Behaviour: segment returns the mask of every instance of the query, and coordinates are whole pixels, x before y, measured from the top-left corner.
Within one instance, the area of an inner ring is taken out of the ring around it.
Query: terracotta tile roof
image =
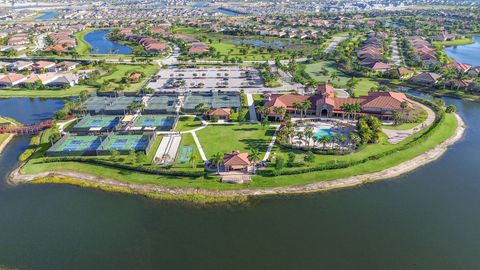
[[[220,116],[230,116],[232,111],[230,108],[219,108],[215,109],[211,109],[208,113],[209,116],[215,116],[213,115]]]
[[[0,78],[0,82],[11,83],[12,83],[16,82],[25,78],[25,76],[21,74],[17,73],[10,73]]]
[[[224,163],[224,165],[229,166],[246,166],[250,165],[250,162],[248,158],[248,153],[240,153],[239,151],[235,151],[229,154],[224,154],[224,159],[223,157]]]

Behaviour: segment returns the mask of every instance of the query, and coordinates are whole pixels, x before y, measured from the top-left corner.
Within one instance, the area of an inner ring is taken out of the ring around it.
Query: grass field
[[[446,46],[446,47],[451,46],[466,45],[474,43],[473,39],[469,38],[462,38],[464,39],[460,39],[449,41],[445,41],[441,42],[437,41],[432,42],[433,45],[437,45]]]
[[[101,77],[98,81],[101,85],[102,84],[107,81],[109,82],[108,86],[106,87],[106,91],[112,91],[116,88],[123,84],[126,87],[124,91],[127,92],[137,92],[144,85],[145,81],[157,72],[159,68],[157,65],[151,64],[144,64],[140,65],[136,64],[116,64],[113,68],[107,75]],[[146,75],[136,83],[132,83],[128,85],[121,83],[122,78],[134,72],[142,72]]]
[[[76,85],[70,88],[62,90],[37,90],[15,89],[8,89],[0,90],[0,98],[24,97],[47,98],[62,98],[74,96],[78,96],[80,92],[86,90],[94,93],[95,89],[91,87],[83,85]]]
[[[194,37],[206,43],[213,48],[220,54],[219,58],[208,57],[211,59],[223,60],[226,55],[229,58],[239,58],[244,61],[259,60],[272,60],[277,57],[284,58],[288,57],[287,49],[283,50],[280,52],[268,53],[266,49],[262,50],[258,47],[254,46],[246,46],[238,45],[228,41],[229,40],[237,39],[250,40],[275,41],[282,41],[289,42],[292,40],[272,37],[252,36],[241,36],[243,37],[225,35],[218,33],[209,32],[208,30],[204,29],[189,27],[175,27],[171,32],[185,34]],[[316,46],[306,46],[303,50],[308,51],[314,49]],[[242,52],[242,48],[248,50],[244,53]]]
[[[84,40],[84,36],[90,32],[91,32],[95,29],[87,29],[83,30],[74,34],[74,36],[77,41],[77,46],[76,48],[77,52],[81,55],[85,55],[89,54],[90,47],[88,43]]]
[[[249,152],[251,148],[255,148],[259,150],[263,156],[274,133],[274,128],[270,127],[263,128],[262,126],[254,124],[247,124],[239,125],[236,124],[232,125],[210,125],[196,133],[208,159],[217,152],[224,153],[228,153],[237,150],[244,152]]]
[[[331,80],[331,83],[336,87],[341,88],[345,88],[347,81],[352,77],[349,77],[345,74],[338,70],[335,63],[330,61],[324,61],[305,65],[305,70],[311,77],[317,81],[322,82],[326,82],[327,80]],[[373,87],[378,86],[378,83],[374,81],[369,78],[357,78],[358,82],[355,88],[355,93],[360,96],[367,95],[369,90]],[[331,75],[335,73],[339,76],[335,79],[331,79]],[[327,70],[328,74],[322,74],[322,69]]]
[[[185,116],[181,116],[178,120],[175,129],[177,131],[186,131],[194,129],[199,127],[202,125],[201,121],[197,117]]]

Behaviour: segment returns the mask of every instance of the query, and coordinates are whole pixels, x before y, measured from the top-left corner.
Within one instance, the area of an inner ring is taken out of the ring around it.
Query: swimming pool
[[[318,127],[314,129],[314,135],[315,137],[320,138],[324,136],[329,136],[327,137],[332,138],[332,132],[330,128],[331,127]]]

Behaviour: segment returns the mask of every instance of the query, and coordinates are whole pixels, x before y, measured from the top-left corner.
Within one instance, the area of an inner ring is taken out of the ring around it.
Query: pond
[[[48,12],[42,12],[42,14],[34,19],[34,20],[39,21],[43,21],[50,20],[54,18],[59,14],[56,12],[46,11]]]
[[[214,10],[216,10],[216,11],[226,15],[232,16],[241,15],[241,13],[230,9],[224,8],[218,8]]]
[[[453,58],[457,61],[463,63],[469,64],[473,66],[480,66],[480,36],[475,36],[473,44],[445,47],[445,51],[448,56]]]
[[[132,54],[132,49],[125,45],[120,44],[114,41],[108,40],[107,36],[112,30],[95,30],[88,33],[84,36],[84,40],[89,44],[90,48],[90,53],[95,54]]]

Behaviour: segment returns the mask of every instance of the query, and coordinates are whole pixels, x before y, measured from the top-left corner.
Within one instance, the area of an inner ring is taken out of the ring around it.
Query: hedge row
[[[192,177],[200,177],[204,175],[204,172],[179,171],[162,168],[149,167],[141,166],[136,166],[124,164],[110,162],[106,160],[88,158],[84,157],[56,157],[54,158],[43,159],[43,163],[68,162],[78,162],[96,165],[100,165],[114,168],[123,169],[150,174],[171,176]]]
[[[336,148],[325,149],[309,147],[304,146],[298,147],[292,144],[285,143],[277,140],[277,143],[282,147],[290,149],[304,151],[304,152],[308,152],[310,151],[316,154],[325,155],[344,155],[349,154],[353,152],[353,150],[344,150]]]
[[[341,169],[365,163],[374,160],[378,160],[393,153],[405,150],[424,142],[429,138],[432,132],[436,129],[438,125],[444,118],[444,114],[441,109],[436,105],[429,101],[428,102],[422,99],[414,98],[420,100],[421,102],[432,106],[435,111],[440,110],[435,120],[431,126],[425,131],[425,133],[408,143],[396,148],[374,155],[368,157],[360,160],[354,161],[342,162],[338,162],[331,164],[326,164],[318,166],[313,167],[301,168],[294,170],[281,170],[277,171],[271,170],[266,170],[258,171],[258,175],[268,176],[291,175],[312,172],[330,170],[337,169]]]

